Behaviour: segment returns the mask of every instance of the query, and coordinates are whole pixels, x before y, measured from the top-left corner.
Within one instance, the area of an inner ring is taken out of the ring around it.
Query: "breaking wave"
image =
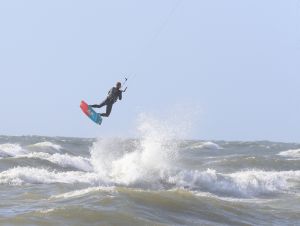
[[[187,189],[192,191],[207,192],[220,196],[238,197],[249,198],[272,194],[276,193],[287,192],[292,185],[291,181],[300,183],[300,171],[283,171],[279,172],[267,171],[245,171],[229,174],[218,173],[214,170],[209,169],[205,171],[187,171],[185,170],[177,172],[160,172],[160,175],[156,178],[149,172],[150,175],[146,175],[146,178],[152,177],[151,183],[155,183],[157,187],[151,189],[162,189],[163,185],[167,189]],[[108,181],[103,179],[97,172],[90,172],[92,173],[75,171],[61,172],[51,171],[44,169],[25,167],[17,167],[12,169],[7,170],[0,173],[0,184],[20,185],[25,184],[46,184],[55,183],[78,184],[88,184],[91,186],[111,186],[124,185],[123,183],[119,183],[120,179],[118,177],[114,180],[112,179]],[[63,196],[68,196],[79,195],[83,193],[90,192],[92,188],[89,188],[81,192],[71,193]],[[131,184],[128,184],[127,177],[125,181],[127,186],[135,187],[137,181],[131,181]],[[149,188],[150,183],[148,180],[145,185]],[[144,172],[141,172],[141,175],[145,176]]]
[[[12,157],[20,155],[27,153],[27,151],[25,150],[18,144],[5,143],[0,145],[0,157]]]
[[[162,173],[173,168],[173,163],[177,161],[178,153],[178,141],[175,140],[177,134],[173,128],[169,126],[167,122],[163,123],[151,118],[146,120],[141,120],[138,130],[140,134],[141,138],[136,144],[134,149],[124,154],[120,148],[114,144],[117,143],[114,139],[102,140],[97,141],[93,146],[91,150],[91,161],[94,167],[95,171],[104,177],[114,181],[114,182],[129,185],[133,183],[145,183],[150,184],[157,181],[161,174]]]
[[[180,187],[184,188],[188,188],[194,190],[208,192],[221,195],[237,197],[255,197],[274,193],[287,191],[292,184],[287,181],[290,180],[294,180],[299,182],[300,171],[283,171],[279,172],[255,170],[236,172],[237,173],[227,174],[217,173],[216,170],[209,169],[205,171],[182,171],[173,177],[169,177],[169,182],[175,184]]]

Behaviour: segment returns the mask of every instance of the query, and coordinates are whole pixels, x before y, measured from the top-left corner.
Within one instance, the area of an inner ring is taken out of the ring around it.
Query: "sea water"
[[[156,121],[145,120],[138,125],[139,137],[132,139],[110,138],[76,138],[25,136],[20,137],[0,136],[0,225],[103,225],[281,225],[300,225],[300,144],[263,141],[244,142],[210,141],[180,139],[180,131]]]

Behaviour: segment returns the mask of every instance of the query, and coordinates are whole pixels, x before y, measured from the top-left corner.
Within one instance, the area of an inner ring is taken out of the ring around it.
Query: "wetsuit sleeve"
[[[122,100],[122,91],[120,91],[119,94],[119,100]]]

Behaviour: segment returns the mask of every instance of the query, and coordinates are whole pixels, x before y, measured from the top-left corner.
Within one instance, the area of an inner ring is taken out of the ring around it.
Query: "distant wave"
[[[289,150],[280,152],[278,155],[286,157],[297,158],[297,159],[300,158],[300,149],[295,149],[293,150]]]
[[[31,145],[29,145],[33,147],[48,148],[52,148],[58,151],[62,149],[63,148],[59,145],[55,144],[51,142],[45,141],[47,142],[42,142]]]
[[[78,183],[97,184],[100,180],[97,174],[93,173],[89,173],[77,171],[60,172],[52,171],[48,171],[47,169],[43,169],[28,167],[17,167],[4,171],[0,173],[0,184],[20,185],[25,184],[41,184],[62,183],[73,184]]]
[[[209,149],[218,150],[223,149],[222,147],[215,143],[211,142],[203,142],[195,144],[189,148],[194,149]]]
[[[72,156],[68,154],[58,154],[60,153],[51,154],[44,152],[30,152],[24,149],[18,144],[12,144],[8,143],[6,144],[1,144],[0,147],[0,157],[29,158],[45,160],[46,160],[55,164],[62,167],[72,167],[80,170],[87,171],[92,171],[93,167],[90,162],[90,159],[79,156]]]

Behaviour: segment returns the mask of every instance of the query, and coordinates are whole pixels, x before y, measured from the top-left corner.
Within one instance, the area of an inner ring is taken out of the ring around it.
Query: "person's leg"
[[[103,102],[98,105],[97,104],[93,105],[90,105],[91,107],[96,108],[100,108],[106,105],[107,105],[107,100],[106,98]]]
[[[106,113],[99,114],[102,116],[105,117],[109,117],[110,114],[112,109],[113,103],[108,103],[106,109]]]

